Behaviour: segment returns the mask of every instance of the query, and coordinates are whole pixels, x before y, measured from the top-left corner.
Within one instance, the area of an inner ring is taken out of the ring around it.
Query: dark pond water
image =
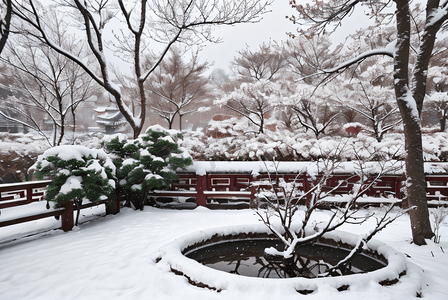
[[[235,274],[252,277],[273,278],[284,278],[299,277],[314,278],[327,271],[330,265],[334,265],[349,254],[349,250],[328,245],[318,244],[301,246],[298,250],[298,254],[294,258],[287,261],[281,258],[268,255],[265,254],[265,249],[271,247],[282,250],[283,244],[279,241],[267,239],[261,239],[259,240],[246,240],[232,241],[208,245],[200,248],[188,251],[185,255],[211,268]],[[342,271],[340,275],[368,272],[379,269],[386,266],[386,263],[373,257],[362,254],[357,254],[351,263]]]

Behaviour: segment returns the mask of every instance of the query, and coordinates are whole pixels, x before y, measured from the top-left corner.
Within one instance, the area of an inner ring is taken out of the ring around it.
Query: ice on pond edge
[[[383,287],[379,283],[395,283],[393,288],[402,290],[415,296],[421,291],[423,279],[422,271],[412,264],[408,263],[403,255],[384,243],[376,240],[369,241],[367,245],[369,249],[385,257],[389,263],[386,267],[372,272],[335,277],[315,278],[317,279],[299,278],[274,279],[240,276],[209,268],[194,260],[186,257],[182,252],[189,246],[208,240],[216,235],[228,236],[246,233],[271,233],[264,225],[245,225],[240,226],[213,228],[196,232],[180,238],[162,247],[152,255],[153,262],[166,269],[186,277],[190,283],[220,291],[237,291],[243,293],[259,292],[265,290],[270,292],[277,291],[296,293],[300,291],[311,291],[318,294],[319,289],[335,289],[348,288],[352,291],[364,291],[372,287],[388,289],[388,285]],[[357,241],[358,235],[340,231],[325,234],[325,238],[351,245]]]

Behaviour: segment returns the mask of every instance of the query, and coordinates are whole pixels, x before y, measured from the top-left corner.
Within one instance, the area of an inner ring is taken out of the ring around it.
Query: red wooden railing
[[[251,184],[255,181],[260,181],[267,180],[275,184],[280,177],[287,182],[296,182],[296,187],[301,190],[308,191],[317,179],[313,181],[306,173],[299,174],[272,174],[262,173],[255,177],[249,174],[223,174],[211,173],[201,176],[194,173],[179,174],[179,180],[173,183],[170,191],[153,191],[148,194],[149,197],[157,198],[160,197],[187,197],[196,198],[196,204],[199,206],[208,206],[220,203],[232,203],[245,202],[250,205],[255,200],[258,189],[270,189],[271,185],[259,185],[256,187]],[[399,200],[402,206],[407,206],[407,201],[401,191],[405,183],[405,179],[404,175],[382,175],[365,194],[370,197],[387,198],[390,196]],[[448,205],[448,174],[440,174],[438,175],[427,175],[427,200],[433,202],[438,199],[440,202],[433,205]],[[334,174],[327,181],[324,187],[327,191],[333,190],[332,194],[339,195],[347,194],[352,191],[353,187],[359,180],[359,178],[350,174]],[[382,201],[376,201],[371,203],[379,204]],[[367,203],[367,200],[360,201]],[[384,202],[389,202],[385,198]]]
[[[152,191],[147,195],[152,198],[165,197],[187,197],[196,198],[196,204],[199,206],[207,206],[224,202],[231,203],[245,202],[249,204],[253,203],[259,190],[271,188],[271,183],[275,186],[279,179],[283,179],[287,182],[295,182],[297,188],[305,192],[310,190],[311,186],[317,179],[313,181],[306,173],[297,174],[289,173],[282,173],[272,174],[262,173],[257,176],[253,176],[247,173],[227,174],[210,173],[202,176],[194,173],[179,174],[179,180],[173,183],[170,191]],[[399,199],[402,199],[401,190],[404,180],[403,175],[388,175],[382,177],[367,191],[366,195],[372,197],[385,197],[392,196]],[[348,174],[335,174],[326,181],[325,190],[331,190],[338,186],[332,193],[337,195],[346,194],[353,190],[353,185],[358,182],[359,177]],[[253,185],[253,181],[268,181],[269,184],[261,184]],[[448,185],[446,185],[446,191],[448,197]],[[448,175],[444,175],[448,181]]]
[[[42,200],[45,193],[45,189],[51,182],[51,180],[46,180],[42,181],[24,182],[6,184],[0,184],[0,209],[11,207],[18,206]]]
[[[258,191],[263,188],[270,189],[271,185],[252,185],[254,181],[268,180],[275,185],[280,178],[288,182],[296,182],[297,188],[308,191],[313,183],[312,179],[305,173],[299,174],[280,174],[270,175],[263,173],[256,176],[246,173],[225,174],[219,173],[209,173],[205,175],[198,175],[194,173],[180,173],[178,181],[172,183],[171,190],[167,191],[152,191],[147,195],[154,198],[163,197],[180,197],[195,198],[197,206],[206,206],[219,205],[219,203],[244,203],[250,206],[256,198]],[[2,218],[1,210],[29,204],[38,201],[44,201],[46,187],[52,181],[43,181],[25,182],[9,184],[0,184],[0,228],[2,227],[40,219],[50,217],[61,216],[61,226],[64,231],[72,230],[74,221],[73,217],[75,209],[72,202],[65,202],[63,207],[52,210],[10,219]],[[404,184],[404,175],[384,175],[367,191],[366,195],[372,197],[386,197],[390,195],[398,199],[403,199],[401,189]],[[437,205],[448,205],[448,174],[426,175],[427,187],[427,201],[435,201]],[[338,186],[332,193],[337,194],[348,194],[352,189],[354,184],[358,181],[358,177],[348,174],[335,174],[326,182],[325,189],[330,190]],[[82,209],[106,203],[106,213],[118,213],[120,208],[120,201],[118,193],[111,199],[81,205]],[[407,205],[404,198],[401,205]]]
[[[29,204],[33,202],[45,201],[44,199],[47,186],[51,183],[51,180],[45,180],[41,181],[24,182],[8,184],[0,184],[0,209],[3,209],[18,207]],[[0,227],[8,226],[36,220],[49,217],[56,217],[60,216],[61,222],[61,226],[64,231],[68,231],[72,229],[74,225],[74,210],[76,210],[71,201],[66,201],[61,208],[39,212],[12,218],[1,218],[1,210],[0,211]],[[113,196],[113,199],[100,201],[81,205],[80,209],[83,209],[101,204],[106,204],[106,213],[119,213],[119,205]]]

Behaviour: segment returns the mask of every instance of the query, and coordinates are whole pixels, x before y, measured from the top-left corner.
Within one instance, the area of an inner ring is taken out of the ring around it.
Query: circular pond
[[[152,257],[153,262],[177,275],[182,276],[191,284],[200,287],[218,291],[227,290],[236,290],[248,293],[256,293],[267,289],[271,291],[276,290],[304,293],[314,293],[323,287],[336,289],[340,291],[351,289],[362,289],[369,286],[374,282],[380,285],[390,285],[403,280],[406,282],[421,277],[412,269],[408,269],[404,256],[392,248],[376,240],[369,241],[363,248],[363,253],[354,258],[349,268],[331,276],[315,277],[319,274],[325,273],[329,266],[336,263],[350,251],[359,240],[359,236],[345,232],[336,231],[326,234],[312,246],[305,246],[300,248],[296,257],[291,261],[265,254],[265,248],[276,247],[279,251],[283,246],[270,233],[268,229],[261,225],[240,226],[204,229],[181,237],[162,247]]]
[[[274,239],[249,239],[245,240],[236,240],[209,244],[188,250],[184,255],[199,262],[208,267],[233,274],[253,277],[270,278],[291,278],[295,277],[316,278],[320,274],[326,273],[330,267],[335,265],[349,254],[350,250],[345,248],[321,243],[318,243],[300,246],[297,250],[297,254],[290,259],[286,260],[281,257],[269,255],[264,252],[266,248],[273,247],[280,251],[283,246],[282,242]],[[358,273],[370,272],[384,267],[388,264],[379,258],[361,253],[355,255],[351,263],[334,275],[348,275]]]

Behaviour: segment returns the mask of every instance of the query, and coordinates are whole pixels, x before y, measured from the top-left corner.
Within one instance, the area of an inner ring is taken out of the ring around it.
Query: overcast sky
[[[271,39],[277,41],[285,40],[288,38],[286,32],[295,32],[296,28],[290,21],[285,18],[286,15],[292,15],[294,11],[289,4],[289,0],[275,0],[270,8],[271,12],[264,15],[262,20],[258,23],[250,24],[241,24],[233,26],[220,27],[215,30],[215,35],[222,37],[222,43],[216,44],[207,43],[200,55],[202,59],[206,59],[210,62],[214,62],[212,69],[216,68],[220,68],[227,70],[230,62],[237,55],[237,51],[245,48],[247,44],[255,51],[261,43],[267,42]]]
[[[265,14],[259,23],[247,24],[241,24],[233,26],[219,27],[215,30],[215,35],[222,37],[222,43],[216,44],[208,43],[200,54],[201,60],[207,60],[215,63],[210,69],[219,68],[228,71],[228,66],[237,54],[237,51],[245,48],[247,43],[252,50],[257,50],[259,45],[270,40],[277,41],[288,40],[287,32],[296,32],[297,26],[293,24],[290,20],[286,19],[286,15],[294,15],[295,11],[289,4],[289,0],[275,0],[269,9],[271,12]],[[364,10],[358,7],[353,14],[342,23],[342,27],[338,28],[331,36],[334,42],[338,44],[344,42],[346,35],[354,33],[358,28],[365,27],[372,23],[362,12]]]

